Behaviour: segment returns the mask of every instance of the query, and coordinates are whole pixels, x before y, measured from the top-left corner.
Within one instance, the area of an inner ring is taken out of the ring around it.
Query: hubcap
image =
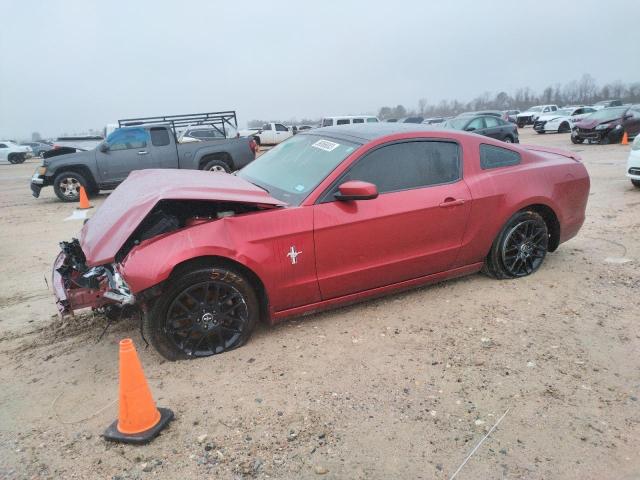
[[[545,227],[535,220],[527,220],[518,224],[510,230],[505,239],[502,257],[503,263],[508,272],[512,275],[516,277],[524,276],[530,274],[539,268],[546,254],[548,243],[548,235]]]
[[[72,177],[68,177],[60,181],[59,186],[61,191],[65,197],[73,198],[79,196],[80,182]]]
[[[243,332],[248,319],[248,307],[242,294],[234,287],[224,282],[208,281],[191,286],[179,293],[171,303],[167,312],[164,329],[171,342],[184,353],[190,356],[207,356],[223,352],[238,345],[242,337]]]
[[[210,172],[221,173],[226,173],[226,171],[223,166],[215,165],[210,168]]]

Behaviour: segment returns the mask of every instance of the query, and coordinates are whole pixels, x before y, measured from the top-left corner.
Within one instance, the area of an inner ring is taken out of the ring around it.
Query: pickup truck
[[[79,200],[80,186],[83,186],[89,195],[97,194],[101,190],[110,190],[126,179],[131,171],[155,168],[204,170],[215,172],[230,172],[241,168],[255,159],[256,146],[253,137],[225,138],[203,142],[179,144],[176,140],[175,129],[165,124],[143,124],[118,128],[92,150],[69,153],[52,156],[45,155],[42,165],[37,168],[31,179],[31,188],[33,196],[38,198],[43,187],[52,186],[59,200],[70,202]]]
[[[274,145],[278,144],[294,135],[294,132],[283,124],[270,122],[265,124],[260,129],[252,129],[241,131],[240,134],[252,135],[258,145]]]

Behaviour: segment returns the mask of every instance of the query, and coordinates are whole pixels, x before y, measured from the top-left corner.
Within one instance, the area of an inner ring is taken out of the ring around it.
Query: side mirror
[[[107,153],[109,150],[109,145],[104,142],[100,144],[99,149],[102,153]]]
[[[339,186],[339,193],[335,193],[335,198],[340,201],[364,200],[377,199],[378,193],[376,185],[367,182],[359,181],[347,181]]]
[[[471,132],[476,130],[476,128],[474,127],[467,127],[466,126],[465,131],[467,131]]]

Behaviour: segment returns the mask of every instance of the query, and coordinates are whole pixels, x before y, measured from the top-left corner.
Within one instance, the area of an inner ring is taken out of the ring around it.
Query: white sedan
[[[627,165],[627,177],[629,177],[632,183],[635,187],[640,188],[640,135],[637,135],[634,141],[628,158]]]
[[[534,130],[540,134],[549,132],[564,133],[570,133],[574,123],[597,111],[594,107],[571,107],[560,109],[554,112],[542,115],[536,119],[533,126]]]

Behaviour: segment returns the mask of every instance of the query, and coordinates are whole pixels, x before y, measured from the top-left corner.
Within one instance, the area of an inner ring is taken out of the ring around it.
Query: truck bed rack
[[[177,137],[177,128],[203,125],[212,127],[222,134],[226,139],[227,135],[227,128],[231,127],[237,131],[238,125],[235,111],[222,111],[216,112],[176,115],[169,115],[149,117],[131,118],[118,120],[118,128],[145,125],[168,125]]]

